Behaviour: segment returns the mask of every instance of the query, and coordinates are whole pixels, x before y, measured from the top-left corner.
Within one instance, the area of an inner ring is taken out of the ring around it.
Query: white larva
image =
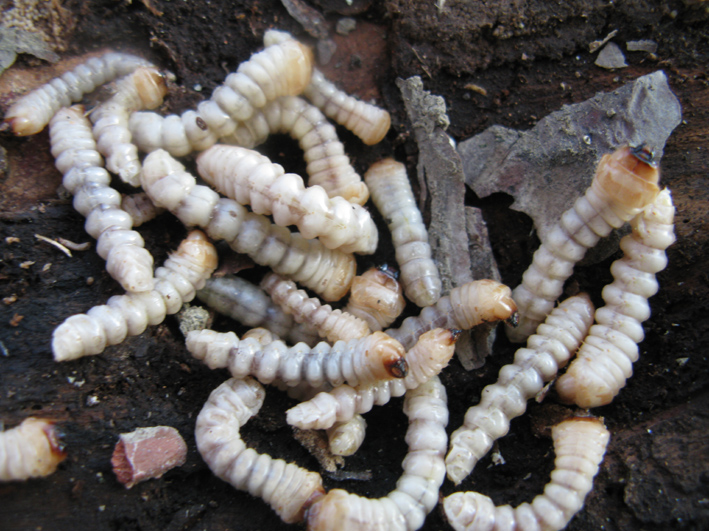
[[[116,78],[127,75],[139,67],[152,65],[147,61],[132,55],[120,53],[109,53],[99,57],[89,59],[72,70],[23,96],[8,109],[4,120],[11,126],[14,133],[19,136],[33,135],[39,132],[47,125],[54,114],[62,107],[68,107],[71,103],[80,101],[84,95],[93,91],[99,86]]]
[[[79,105],[58,110],[50,122],[50,135],[51,151],[56,160],[56,166],[63,174],[63,186],[74,195],[73,207],[86,218],[85,229],[97,242],[97,252],[105,260],[108,273],[121,284],[127,292],[147,292],[153,287],[153,257],[144,246],[144,241],[138,232],[131,230],[133,223],[131,215],[120,208],[122,200],[119,193],[109,186],[110,176],[103,167],[101,157],[97,151],[90,124],[85,117],[83,107]]]
[[[366,432],[366,422],[361,415],[355,415],[352,419],[342,422],[336,422],[334,425],[327,429],[327,433],[329,448],[332,454],[343,456],[349,456],[354,454],[359,448],[364,440]]]
[[[399,328],[385,330],[385,332],[400,341],[407,349],[412,347],[423,333],[436,327],[441,327],[455,329],[468,330],[480,324],[494,322],[501,320],[515,320],[517,308],[515,302],[512,298],[510,288],[494,280],[484,279],[466,283],[451,290],[450,294],[440,298],[434,306],[423,308],[419,315],[405,319]]]
[[[238,122],[250,119],[255,110],[282,96],[300,94],[310,80],[312,69],[312,53],[309,48],[292,40],[266,49],[251,56],[249,60],[240,64],[236,72],[228,75],[223,84],[215,89],[210,99],[199,104],[197,111],[189,110],[179,116],[173,115],[162,117],[154,113],[139,112],[132,114],[129,125],[135,143],[142,151],[151,152],[157,149],[164,149],[174,156],[182,156],[196,150],[204,150],[235,131]]]
[[[342,310],[333,310],[330,305],[323,305],[316,297],[309,297],[305,291],[298,289],[295,283],[274,273],[268,273],[261,282],[262,289],[271,296],[274,302],[299,323],[308,323],[317,330],[318,334],[329,342],[333,343],[339,340],[347,340],[365,337],[371,333],[369,327],[366,322]]]
[[[161,323],[167,315],[177,313],[184,303],[194,299],[196,290],[201,288],[217,266],[217,251],[201,231],[191,231],[175,252],[171,254],[162,267],[155,269],[155,286],[151,291],[113,296],[103,305],[93,307],[85,314],[77,314],[66,319],[53,333],[52,348],[55,361],[68,361],[87,355],[100,354],[107,346],[121,343],[128,335],[133,336],[142,333],[147,326]]]
[[[131,142],[132,138],[128,126],[130,114],[141,109],[152,109],[160,106],[167,91],[164,78],[156,67],[140,67],[131,74],[117,81],[114,93],[111,98],[94,109],[90,115],[93,125],[93,132],[100,153],[105,157],[107,169],[120,177],[122,181],[136,187],[140,185],[139,174],[141,169],[136,146]]]
[[[518,349],[514,358],[514,363],[503,366],[500,370],[497,382],[484,388],[479,403],[466,411],[463,425],[452,433],[446,464],[449,479],[457,485],[471,473],[478,461],[484,457],[497,439],[507,434],[512,419],[525,413],[527,401],[541,391],[545,383],[553,379],[559,368],[565,365],[581,344],[593,322],[593,305],[586,294],[565,299],[539,326],[535,334],[529,337],[527,347]]]
[[[312,76],[310,82],[304,90],[305,96],[327,116],[354,133],[367,145],[374,145],[382,140],[390,128],[391,120],[389,113],[385,110],[357,99],[340,90],[332,83],[317,69],[313,69]],[[268,47],[294,39],[288,32],[274,30],[268,30],[264,36],[264,44]]]
[[[156,206],[145,192],[137,192],[129,195],[123,195],[121,201],[121,208],[129,214],[133,220],[133,227],[137,227],[152,220],[161,214],[165,209]]]
[[[532,263],[523,276],[522,282],[513,292],[513,297],[518,304],[520,320],[516,328],[507,327],[507,337],[514,342],[523,342],[544,319],[554,306],[556,300],[562,292],[564,283],[572,274],[574,266],[584,255],[586,250],[596,245],[600,238],[606,236],[615,228],[619,228],[641,211],[647,204],[651,203],[659,192],[658,186],[659,170],[646,162],[648,155],[641,149],[623,147],[610,154],[605,154],[599,163],[591,185],[583,196],[576,201],[573,207],[563,214],[559,223],[548,234],[534,255]]]
[[[594,478],[605,453],[610,435],[600,419],[587,417],[576,417],[563,422],[551,429],[555,454],[555,468],[552,472],[550,482],[545,486],[543,494],[537,495],[531,503],[524,503],[514,509],[508,505],[496,507],[490,498],[475,492],[459,492],[446,497],[443,502],[443,507],[449,523],[456,531],[506,531],[510,530],[525,531],[558,531],[564,529],[573,517],[583,506],[585,498],[592,488]]]
[[[356,273],[356,262],[351,254],[325,248],[319,240],[307,240],[297,233],[291,233],[287,228],[274,225],[264,216],[248,212],[245,207],[230,199],[220,199],[217,193],[205,186],[197,185],[194,177],[185,171],[184,166],[161,149],[146,156],[140,182],[155,204],[167,208],[187,226],[201,226],[213,240],[225,240],[234,251],[248,255],[258,264],[269,266],[277,273],[286,276],[311,289],[327,301],[339,300],[345,295]]]
[[[321,340],[316,330],[311,325],[294,322],[293,317],[284,312],[262,289],[246,280],[234,275],[228,275],[223,277],[209,279],[203,288],[197,292],[197,297],[216,311],[248,326],[255,327],[264,327],[280,338],[294,344],[300,342],[313,346]]]
[[[610,266],[614,282],[604,288],[601,294],[607,305],[598,309],[595,316],[596,324],[590,330],[574,361],[556,383],[556,389],[561,399],[567,402],[572,402],[583,408],[591,408],[609,404],[632,374],[632,364],[639,358],[638,343],[645,339],[641,323],[650,317],[648,299],[657,292],[658,286],[655,275],[664,269],[667,263],[665,251],[675,240],[674,229],[674,207],[669,189],[664,189],[656,199],[631,221],[633,232],[621,240],[620,246],[625,255]]]
[[[322,342],[311,348],[303,343],[290,347],[278,339],[265,345],[255,338],[238,339],[234,333],[222,334],[207,330],[189,331],[186,340],[187,349],[195,358],[209,360],[216,367],[223,366],[223,353],[227,348],[226,365],[234,378],[242,378],[250,374],[266,385],[278,381],[292,387],[306,381],[311,387],[320,387],[326,384],[336,386],[347,382],[353,385],[365,384],[395,378],[403,378],[407,373],[407,363],[404,358],[405,352],[399,343],[382,332],[377,332],[366,337],[347,341],[339,341],[333,345]]]
[[[347,422],[357,414],[363,414],[371,410],[373,406],[386,404],[393,397],[403,396],[407,389],[414,389],[437,375],[448,364],[454,353],[455,341],[458,336],[457,332],[439,328],[424,333],[414,347],[406,353],[408,372],[404,378],[362,385],[355,387],[348,385],[341,385],[330,391],[319,393],[309,400],[303,402],[287,411],[287,424],[304,429],[328,429],[337,422]]]
[[[195,433],[197,447],[202,457],[214,474],[237,489],[261,498],[272,507],[285,523],[301,522],[306,507],[325,492],[320,475],[279,459],[274,459],[265,454],[259,454],[246,446],[240,435],[240,429],[249,419],[257,414],[263,403],[265,392],[261,385],[251,378],[227,380],[213,391],[197,418]]]
[[[427,230],[415,201],[405,166],[391,158],[386,158],[370,166],[364,177],[374,203],[386,222],[391,233],[397,261],[400,269],[400,278],[406,297],[420,307],[431,306],[437,302],[441,294],[442,284],[437,267],[432,257]]]
[[[57,432],[52,421],[30,417],[24,420],[19,426],[0,432],[0,481],[24,480],[50,475],[55,471],[58,465],[66,456],[59,441]]]
[[[270,134],[286,133],[299,142],[307,163],[308,185],[318,185],[324,188],[330,197],[340,196],[353,203],[364,205],[369,197],[369,190],[352,166],[338,137],[335,129],[318,109],[301,98],[288,95],[268,103],[262,110],[257,110],[249,120],[239,123],[233,134],[221,138],[223,143],[232,144],[248,148],[252,148],[264,142]]]
[[[379,238],[376,226],[367,210],[340,197],[330,198],[321,186],[305,187],[303,179],[296,174],[286,173],[280,165],[272,163],[268,158],[254,151],[237,146],[216,145],[201,153],[197,158],[197,169],[200,176],[219,191],[243,205],[250,205],[254,213],[272,216],[276,224],[284,227],[295,225],[306,239],[317,238],[329,249],[338,249],[343,252],[374,253]]]
[[[401,286],[391,269],[384,267],[370,269],[361,275],[357,276],[353,279],[347,304],[344,310],[367,322],[372,331],[382,330],[395,321],[403,311],[406,305]]]
[[[445,478],[443,458],[447,445],[447,435],[445,430],[448,420],[447,398],[445,388],[436,376],[429,381],[407,392],[404,402],[404,411],[410,421],[405,439],[408,445],[408,452],[402,464],[403,473],[397,482],[396,488],[385,497],[377,499],[369,499],[348,493],[341,489],[334,489],[315,501],[306,512],[307,531],[325,531],[335,528],[341,531],[379,530],[386,531],[414,531],[422,527],[426,517],[438,502],[439,490]]]

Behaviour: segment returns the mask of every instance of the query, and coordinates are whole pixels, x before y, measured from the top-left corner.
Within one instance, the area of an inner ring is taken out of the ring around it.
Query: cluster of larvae
[[[95,354],[157,324],[195,298],[251,328],[240,338],[233,332],[194,330],[186,334],[186,349],[211,369],[227,369],[232,377],[213,392],[196,421],[196,446],[217,477],[266,501],[286,523],[305,522],[309,530],[419,529],[436,503],[445,476],[459,485],[538,393],[571,361],[568,370],[555,382],[559,399],[586,409],[609,403],[632,373],[649,310],[647,299],[659,289],[654,276],[666,266],[665,249],[674,242],[672,201],[669,191],[658,188],[659,173],[646,149],[624,147],[603,157],[590,187],[546,237],[516,290],[491,280],[472,281],[445,293],[404,165],[389,157],[372,165],[362,179],[353,168],[329,118],[351,130],[367,145],[379,143],[390,127],[388,112],[344,94],[313,67],[311,50],[284,32],[267,31],[264,49],[240,65],[197,109],[165,117],[156,112],[167,92],[160,70],[139,58],[118,53],[91,60],[23,97],[8,110],[5,120],[17,135],[33,134],[50,125],[51,150],[63,179],[109,273],[127,292],[64,321],[52,334],[54,360],[67,361]],[[326,492],[319,474],[251,450],[240,437],[240,428],[260,410],[266,393],[262,384],[276,385],[299,403],[287,411],[287,423],[299,428],[327,430],[332,454],[352,455],[365,440],[363,413],[403,395],[409,450],[396,489],[381,499],[368,499],[336,489]],[[454,529],[562,529],[582,506],[604,454],[610,435],[599,419],[581,414],[553,428],[556,468],[542,495],[519,507],[495,507],[489,498],[474,492],[457,492],[443,500],[443,509]],[[438,376],[451,360],[459,331],[505,320],[510,340],[527,343],[502,370],[448,441],[446,392]],[[24,479],[53,472],[63,455],[50,422],[29,418],[20,426],[0,434],[0,480]],[[620,242],[624,257],[612,265],[613,282],[602,291],[605,306],[595,311],[586,294],[557,302],[576,262],[603,237],[629,221],[634,231]],[[177,249],[157,270],[136,227],[166,211],[178,218],[189,232]],[[269,134],[288,134],[298,141],[307,163],[308,182],[254,150]],[[355,254],[373,254],[378,246],[378,231],[365,205],[369,198],[382,215],[392,237],[400,276],[385,266],[358,274]],[[219,241],[270,270],[257,285],[237,276],[211,278],[218,264],[214,242]],[[88,113],[79,103],[86,93],[116,78],[112,96]],[[194,151],[202,186],[177,159]],[[406,306],[405,298],[423,309],[391,328]],[[112,186],[112,174],[126,187],[142,187],[142,192],[125,196]]]

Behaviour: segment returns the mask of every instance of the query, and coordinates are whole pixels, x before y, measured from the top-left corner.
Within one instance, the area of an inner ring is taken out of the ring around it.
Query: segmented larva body
[[[620,246],[625,255],[610,266],[614,282],[604,287],[602,295],[606,305],[597,310],[595,316],[596,324],[592,326],[577,355],[567,371],[556,383],[556,389],[562,400],[574,403],[583,408],[590,408],[609,404],[632,375],[632,364],[639,358],[638,345],[644,338],[642,323],[650,317],[648,298],[657,293],[658,287],[655,275],[666,267],[667,261],[665,250],[675,241],[674,226],[674,207],[669,189],[664,189],[646,209],[631,221],[633,232],[621,240]]]
[[[133,221],[133,227],[137,227],[152,220],[162,213],[165,209],[156,206],[145,192],[137,192],[132,194],[122,196],[121,203],[121,208],[129,214]]]
[[[203,150],[215,144],[219,139],[234,133],[238,122],[250,119],[255,110],[282,96],[300,94],[310,80],[312,69],[312,50],[296,41],[292,40],[265,49],[251,56],[249,60],[240,64],[236,72],[228,75],[223,84],[215,89],[210,99],[199,104],[196,111],[188,110],[180,116],[173,115],[162,117],[154,113],[134,113],[131,117],[129,126],[135,142],[142,151],[151,152],[157,149],[165,149],[174,156],[183,156],[194,150]]]
[[[391,158],[387,158],[372,165],[365,174],[365,180],[374,203],[386,221],[390,230],[400,271],[400,277],[406,297],[420,307],[431,306],[437,302],[441,294],[442,284],[437,267],[432,258],[427,229],[415,201],[405,166]]]
[[[315,501],[306,512],[307,531],[324,531],[336,528],[342,531],[378,530],[397,531],[414,531],[422,527],[426,517],[438,502],[439,491],[445,477],[443,457],[447,446],[447,435],[445,430],[448,420],[447,398],[445,388],[436,376],[426,383],[407,392],[404,402],[404,411],[410,421],[405,439],[409,448],[402,465],[403,473],[397,482],[396,488],[385,497],[377,499],[370,499],[351,494],[341,489],[334,489]]]
[[[72,70],[23,96],[9,108],[5,116],[5,122],[10,124],[14,133],[19,136],[33,135],[39,132],[47,125],[54,114],[62,107],[67,107],[73,102],[81,101],[83,95],[93,91],[99,86],[116,78],[127,75],[139,67],[152,65],[148,61],[132,55],[117,53],[108,53],[101,57],[89,59]]]
[[[346,382],[356,385],[404,377],[407,373],[407,363],[404,358],[405,352],[399,343],[382,332],[375,333],[363,338],[346,341],[338,341],[332,346],[322,341],[312,348],[303,343],[288,347],[283,341],[277,340],[265,345],[253,338],[238,340],[234,334],[221,334],[203,330],[188,332],[186,344],[188,350],[198,359],[210,359],[218,368],[222,363],[224,347],[233,341],[227,355],[227,367],[235,379],[251,375],[266,385],[276,380],[293,387],[304,381],[312,387],[320,387],[326,384],[337,386]],[[216,350],[210,346],[216,342]]]
[[[192,300],[197,290],[201,288],[217,266],[217,251],[201,231],[191,231],[175,252],[171,254],[162,267],[156,268],[154,288],[150,291],[113,296],[103,305],[93,307],[85,314],[77,314],[66,319],[53,333],[52,350],[56,361],[72,360],[83,356],[101,353],[107,346],[120,343],[128,336],[134,336],[143,332],[147,326],[161,323],[167,315],[177,313],[184,303]]]
[[[286,133],[299,142],[307,164],[306,171],[309,176],[309,185],[318,185],[324,188],[330,197],[341,196],[353,203],[364,205],[369,197],[369,191],[359,175],[354,169],[344,151],[344,146],[339,140],[335,129],[318,109],[301,98],[293,96],[286,96],[268,103],[263,109],[256,111],[249,120],[239,123],[234,133],[222,138],[222,142],[248,148],[252,148],[264,142],[271,133]]]
[[[197,292],[197,297],[216,311],[248,326],[255,327],[264,327],[280,338],[292,343],[304,342],[311,346],[322,340],[312,325],[295,323],[292,316],[287,314],[273,301],[269,295],[257,286],[239,277],[230,275],[222,277],[209,279],[203,288]]]
[[[370,269],[361,275],[355,277],[352,282],[348,301],[345,311],[367,322],[370,330],[375,331],[381,330],[387,327],[399,317],[406,305],[401,286],[390,269],[385,267]]]
[[[326,430],[330,452],[334,455],[347,456],[353,455],[359,448],[364,440],[366,432],[366,420],[360,415],[355,415],[352,419],[342,422],[337,422]]]
[[[311,297],[303,290],[298,289],[295,283],[274,273],[268,273],[261,282],[261,287],[270,295],[274,302],[299,323],[308,323],[314,327],[320,336],[332,343],[341,340],[348,340],[364,337],[372,333],[366,322],[342,310],[333,310],[330,305],[323,305],[317,298]]]
[[[156,205],[166,208],[180,219],[185,225],[202,227],[212,239],[226,241],[234,251],[248,255],[258,264],[269,266],[277,273],[286,276],[311,289],[327,301],[338,300],[345,295],[356,273],[355,259],[351,254],[325,248],[319,240],[307,240],[297,233],[291,233],[287,228],[274,225],[264,216],[248,212],[245,207],[230,199],[220,199],[218,194],[206,186],[197,185],[194,177],[185,171],[184,166],[161,149],[150,154],[145,158],[141,175],[142,186]]]
[[[128,292],[145,292],[153,288],[153,257],[144,246],[144,241],[138,232],[131,230],[133,223],[132,216],[121,208],[121,194],[109,186],[110,176],[104,168],[93,137],[91,127],[85,116],[83,105],[76,106],[60,109],[50,121],[50,135],[51,151],[56,161],[56,166],[63,175],[63,185],[74,197],[73,205],[76,210],[86,217],[85,229],[97,242],[97,252],[105,260],[108,273]]]
[[[411,348],[423,333],[437,327],[466,330],[483,323],[495,322],[501,320],[515,320],[517,307],[511,296],[510,288],[494,280],[484,279],[470,282],[452,289],[449,295],[440,298],[434,306],[423,308],[419,315],[405,319],[400,328],[384,330],[385,332],[400,341],[405,348]]]
[[[437,375],[449,362],[453,355],[458,332],[440,328],[424,333],[413,348],[406,353],[408,372],[404,378],[361,385],[357,387],[350,385],[341,385],[331,391],[319,393],[310,400],[305,401],[287,411],[287,423],[302,429],[328,429],[336,423],[349,421],[357,414],[363,414],[371,410],[373,406],[386,404],[391,398],[401,396],[409,389],[414,389]]]
[[[141,169],[137,147],[131,142],[132,138],[128,126],[130,114],[140,109],[152,109],[161,105],[167,90],[164,78],[156,67],[142,67],[117,82],[113,96],[92,111],[90,117],[93,124],[93,134],[96,139],[99,152],[105,157],[107,169],[120,177],[122,181],[136,187],[140,185],[139,174]]]
[[[541,391],[545,383],[553,379],[559,368],[565,365],[581,344],[593,322],[593,306],[588,296],[584,294],[566,299],[556,308],[538,328],[536,334],[529,337],[527,347],[518,349],[514,358],[514,363],[503,366],[500,370],[497,382],[484,388],[479,403],[466,411],[463,425],[452,433],[446,464],[449,479],[457,485],[471,473],[478,461],[487,454],[495,441],[508,433],[511,420],[525,413],[528,400]]]
[[[524,274],[522,282],[513,292],[513,297],[518,304],[520,321],[516,328],[507,327],[507,337],[514,342],[523,342],[544,319],[554,306],[556,300],[562,292],[564,283],[572,274],[574,266],[584,255],[586,250],[596,245],[600,238],[606,236],[615,228],[619,228],[636,215],[647,205],[653,201],[659,192],[658,184],[659,170],[646,162],[649,157],[646,151],[624,147],[602,157],[590,187],[561,218],[560,222],[548,234],[534,255],[532,264]]]
[[[375,251],[378,240],[377,228],[367,210],[340,197],[330,198],[321,186],[305,187],[303,179],[296,174],[286,173],[280,165],[272,163],[268,158],[252,150],[238,146],[216,145],[201,153],[197,159],[197,170],[202,178],[222,193],[243,205],[249,205],[256,214],[272,215],[275,223],[284,227],[295,225],[306,239],[318,238],[329,249],[370,254]]]
[[[279,459],[274,459],[266,454],[260,454],[247,447],[240,435],[239,430],[249,419],[257,414],[263,403],[265,392],[261,385],[251,378],[227,380],[213,391],[197,418],[195,433],[197,447],[202,457],[215,475],[238,489],[260,498],[270,505],[285,523],[301,522],[306,507],[325,492],[320,475]]]
[[[592,488],[594,478],[605,453],[610,436],[602,421],[596,418],[578,417],[564,421],[553,428],[552,433],[555,455],[555,468],[551,475],[551,481],[545,486],[543,494],[536,496],[531,503],[524,503],[514,509],[508,505],[496,507],[490,498],[475,492],[459,492],[446,497],[443,502],[443,507],[450,525],[457,531],[501,531],[505,530],[530,531],[558,531],[564,529],[576,513],[583,507],[585,498]]]
[[[349,130],[357,136],[367,145],[374,145],[382,140],[390,128],[391,120],[389,113],[385,110],[357,99],[340,90],[323,75],[318,69],[314,68],[310,82],[303,91],[307,98],[328,117]],[[292,35],[285,31],[269,30],[264,35],[264,45],[270,47],[293,39]]]
[[[59,442],[54,422],[46,420],[29,417],[16,427],[5,431],[0,431],[0,481],[23,480],[50,475],[55,471],[58,465],[66,456]]]

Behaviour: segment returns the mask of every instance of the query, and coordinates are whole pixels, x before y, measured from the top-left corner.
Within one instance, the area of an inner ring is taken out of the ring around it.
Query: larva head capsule
[[[188,260],[206,270],[213,270],[217,267],[218,259],[215,247],[211,243],[206,235],[202,231],[196,230],[192,230],[182,242],[174,255]]]
[[[387,267],[372,268],[363,274],[353,279],[347,311],[367,322],[371,330],[380,330],[390,325],[402,312],[406,303],[403,296],[402,287],[397,281],[393,270]]]
[[[133,79],[137,93],[142,103],[143,109],[154,109],[161,105],[164,97],[167,93],[167,88],[164,77],[159,70],[153,67],[141,67],[136,70],[133,75]]]
[[[405,359],[405,350],[401,343],[382,332],[374,332],[370,337],[373,344],[366,352],[366,357],[375,360],[381,360],[382,366],[384,374],[374,374],[378,379],[404,378],[408,371],[408,365]]]
[[[659,192],[659,170],[644,149],[625,147],[617,149],[614,153],[604,155],[599,163],[592,185],[600,191],[613,203],[621,205],[625,209],[639,209],[652,202]]]

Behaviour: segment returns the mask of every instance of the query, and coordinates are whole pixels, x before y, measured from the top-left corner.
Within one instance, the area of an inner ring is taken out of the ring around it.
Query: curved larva
[[[286,133],[299,142],[307,164],[308,184],[322,186],[330,197],[340,196],[353,203],[364,205],[369,197],[369,191],[359,175],[354,169],[344,151],[344,146],[339,140],[335,129],[318,109],[301,98],[293,96],[286,96],[268,103],[263,109],[256,111],[249,120],[239,123],[233,134],[221,138],[224,143],[237,145],[248,148],[252,148],[265,141],[271,133]]]
[[[320,341],[320,337],[314,327],[306,324],[295,323],[292,316],[287,314],[273,301],[269,295],[257,286],[239,277],[230,275],[222,277],[209,279],[203,288],[197,292],[197,297],[213,309],[247,326],[256,327],[264,327],[272,332],[277,336],[292,343],[304,342],[311,346]]]
[[[216,143],[218,139],[233,134],[239,122],[250,119],[255,110],[280,97],[300,94],[310,80],[312,69],[312,50],[296,41],[292,40],[263,50],[251,56],[249,60],[240,64],[236,72],[229,74],[222,85],[215,89],[210,99],[199,104],[197,111],[189,110],[179,116],[173,115],[162,117],[154,113],[139,112],[132,115],[129,126],[135,142],[142,151],[151,152],[157,149],[164,149],[174,156],[182,156],[194,150],[204,150]]]
[[[371,165],[364,177],[374,203],[387,223],[391,234],[400,270],[400,278],[406,297],[420,307],[431,306],[437,302],[441,294],[442,284],[437,267],[432,258],[427,230],[415,201],[410,183],[408,179],[405,166],[391,158],[387,158]]]
[[[257,264],[269,266],[277,273],[286,276],[311,289],[327,301],[339,300],[348,290],[356,271],[355,259],[351,254],[325,248],[319,240],[307,240],[299,234],[290,232],[287,228],[274,225],[264,216],[248,212],[245,207],[230,199],[219,199],[218,194],[205,186],[197,185],[194,177],[185,171],[183,166],[162,149],[152,153],[145,158],[141,175],[141,184],[155,204],[167,208],[187,226],[201,226],[213,240],[225,240],[234,251],[249,255]]]
[[[356,414],[363,414],[371,410],[373,406],[386,404],[391,398],[401,396],[409,389],[414,389],[437,375],[449,362],[453,355],[458,333],[450,330],[439,328],[424,333],[413,348],[406,353],[408,371],[405,378],[356,386],[341,385],[331,391],[318,393],[311,399],[301,403],[287,411],[287,423],[302,429],[328,429],[336,423],[350,421]]]
[[[53,331],[52,348],[55,361],[73,360],[83,356],[101,353],[107,346],[121,343],[128,335],[133,336],[142,333],[147,326],[161,323],[167,315],[177,313],[184,303],[194,299],[196,290],[201,288],[217,266],[217,251],[201,231],[191,231],[176,250],[155,273],[155,285],[151,291],[114,296],[109,299],[106,305],[95,306],[85,314],[78,314],[70,317]]]
[[[565,421],[552,428],[552,435],[556,457],[554,470],[551,475],[551,481],[545,486],[543,494],[536,496],[531,503],[524,503],[514,509],[508,505],[496,507],[490,498],[475,492],[459,492],[446,497],[443,502],[443,507],[449,523],[456,531],[501,531],[505,530],[532,531],[544,530],[553,531],[563,530],[573,517],[583,506],[585,498],[592,488],[594,478],[605,453],[610,435],[600,419],[586,417],[577,417]]]
[[[326,384],[336,386],[348,382],[355,385],[404,377],[407,373],[407,363],[404,357],[405,352],[399,343],[380,331],[366,337],[347,341],[338,341],[332,346],[322,341],[312,348],[303,343],[288,347],[283,341],[277,340],[265,345],[255,338],[238,339],[233,333],[223,334],[203,330],[188,332],[186,343],[187,348],[197,359],[210,359],[216,367],[222,366],[224,351],[229,348],[226,359],[227,367],[235,379],[251,375],[267,385],[276,380],[290,386],[295,386],[304,381],[312,387],[320,387]]]
[[[23,96],[9,108],[5,116],[5,122],[10,124],[15,134],[19,136],[33,135],[41,131],[49,122],[52,117],[60,108],[69,106],[73,102],[81,101],[83,95],[93,91],[99,86],[114,79],[128,74],[140,67],[144,66],[148,67],[152,64],[143,59],[132,55],[119,53],[108,53],[101,57],[89,59],[72,70]]]
[[[214,474],[237,489],[261,498],[272,507],[285,523],[294,523],[302,520],[306,507],[325,492],[320,475],[279,459],[274,459],[266,454],[259,454],[246,446],[239,433],[240,429],[249,419],[257,414],[263,403],[265,392],[259,383],[250,378],[228,380],[213,391],[197,418],[195,433],[197,447],[202,457]]]
[[[359,100],[338,89],[334,84],[327,80],[319,70],[314,67],[310,82],[304,90],[306,97],[327,116],[351,131],[367,145],[373,145],[381,141],[390,129],[391,119],[387,111],[376,106]],[[288,32],[276,30],[269,30],[264,35],[264,45],[268,47],[290,41],[294,38]]]
[[[133,227],[137,227],[152,220],[162,213],[165,209],[156,206],[145,192],[137,192],[129,195],[123,195],[121,201],[121,208],[129,214],[133,220]]]
[[[315,501],[306,512],[307,531],[324,531],[336,528],[342,531],[378,530],[397,531],[414,531],[422,527],[426,517],[438,502],[439,489],[445,477],[443,458],[447,444],[447,435],[445,429],[448,419],[447,398],[445,388],[435,376],[428,382],[412,390],[407,391],[403,409],[409,420],[409,425],[405,439],[409,448],[402,465],[403,473],[397,482],[396,488],[385,497],[377,499],[370,499],[351,494],[341,489],[334,489]]]
[[[667,263],[665,251],[675,240],[674,229],[674,207],[669,189],[664,189],[646,209],[631,221],[633,232],[621,240],[620,246],[625,255],[610,266],[615,281],[604,288],[601,294],[607,305],[598,309],[595,317],[597,324],[593,326],[566,373],[556,383],[556,390],[563,401],[572,402],[583,408],[590,408],[609,404],[632,374],[632,365],[639,357],[637,344],[645,338],[641,323],[650,317],[648,299],[658,291],[658,285],[654,275],[664,269]]]
[[[136,187],[140,185],[139,175],[141,168],[137,148],[131,141],[132,139],[128,126],[130,114],[140,109],[152,109],[158,107],[162,102],[167,90],[164,78],[156,67],[142,67],[117,82],[113,96],[94,109],[90,115],[99,152],[105,157],[107,169],[120,177],[122,181]]]
[[[0,481],[23,480],[50,475],[56,470],[58,464],[65,459],[66,455],[59,442],[57,432],[52,421],[28,417],[17,427],[0,432]]]
[[[527,347],[518,349],[514,358],[514,363],[503,366],[500,370],[497,382],[484,388],[479,403],[466,411],[463,425],[452,433],[446,463],[448,478],[457,485],[470,474],[477,463],[491,448],[495,440],[508,433],[511,419],[524,414],[527,401],[541,391],[545,383],[553,379],[559,368],[564,366],[582,342],[593,322],[593,306],[588,296],[584,294],[566,299],[556,308],[538,328],[536,333],[528,339]]]
[[[400,328],[384,330],[385,332],[400,341],[406,348],[410,348],[414,345],[421,334],[436,327],[467,330],[486,322],[495,322],[501,320],[515,320],[517,307],[511,296],[511,291],[509,287],[493,280],[484,279],[466,283],[453,289],[448,296],[441,297],[434,306],[423,308],[419,315],[405,319]]]
[[[551,230],[534,255],[532,264],[524,274],[522,282],[513,292],[513,297],[519,306],[520,324],[514,329],[507,327],[507,337],[514,342],[523,342],[552,309],[556,300],[562,292],[564,283],[572,274],[574,265],[584,256],[586,250],[594,246],[600,238],[606,236],[615,228],[619,228],[641,211],[648,204],[652,202],[659,192],[658,186],[659,172],[657,168],[647,163],[642,151],[624,146],[611,154],[605,154],[599,163],[591,185],[583,196],[576,201],[573,207],[563,214],[558,225]]]
[[[371,269],[353,279],[347,304],[345,311],[365,321],[372,331],[382,330],[395,321],[403,311],[406,305],[401,286],[390,269],[385,266]]]
[[[144,241],[138,232],[131,230],[134,221],[129,213],[121,209],[121,195],[109,185],[110,177],[102,165],[102,159],[97,151],[89,122],[85,117],[83,106],[77,105],[70,108],[60,109],[49,122],[51,151],[56,160],[56,166],[63,174],[63,186],[74,195],[73,207],[86,218],[85,229],[97,242],[97,252],[105,260],[108,273],[128,292],[145,292],[153,288],[153,257],[144,246]]]
[[[249,205],[256,214],[272,215],[275,223],[281,226],[295,225],[306,239],[319,238],[327,248],[366,254],[371,254],[375,251],[378,240],[377,228],[367,210],[340,197],[330,198],[321,186],[305,187],[303,179],[295,174],[285,173],[281,166],[273,163],[266,157],[254,151],[237,146],[216,145],[201,153],[197,158],[197,170],[202,178],[222,193],[243,205]]]
[[[361,415],[355,415],[352,419],[342,422],[337,422],[327,430],[328,443],[330,451],[333,455],[348,456],[353,455],[359,448],[364,440],[366,432],[366,422]]]
[[[274,302],[299,323],[307,323],[314,327],[320,336],[333,343],[339,340],[348,340],[364,337],[372,333],[366,322],[342,310],[333,310],[330,305],[323,305],[317,298],[311,297],[303,290],[298,289],[295,283],[274,273],[268,273],[261,282],[261,287],[270,295]]]

